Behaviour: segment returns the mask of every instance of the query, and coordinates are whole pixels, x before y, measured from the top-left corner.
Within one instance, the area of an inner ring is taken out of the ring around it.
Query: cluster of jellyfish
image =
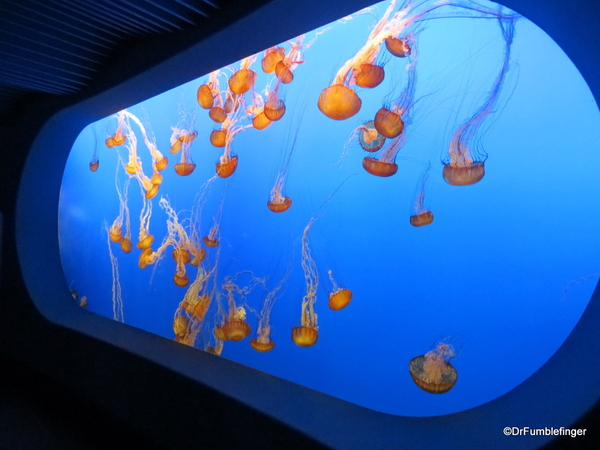
[[[204,111],[215,124],[205,143],[224,150],[215,166],[215,174],[202,185],[192,208],[184,220],[164,195],[157,204],[167,215],[167,233],[158,244],[150,229],[153,201],[158,194],[170,159],[161,152],[149,125],[127,110],[119,111],[110,121],[112,129],[104,141],[106,148],[117,150],[118,160],[115,176],[115,186],[119,202],[119,214],[106,229],[110,258],[113,265],[113,318],[124,322],[118,263],[111,247],[116,244],[125,255],[134,251],[128,202],[130,184],[137,181],[142,198],[136,247],[139,251],[138,266],[142,270],[159,263],[169,250],[175,265],[173,284],[186,290],[173,314],[172,327],[176,341],[220,355],[226,342],[240,342],[253,332],[247,316],[249,310],[258,318],[255,337],[249,340],[251,348],[262,353],[271,352],[275,346],[270,334],[271,312],[290,274],[291,265],[273,289],[268,290],[266,278],[258,278],[249,270],[225,277],[221,284],[217,279],[220,251],[220,223],[225,195],[221,200],[210,229],[200,233],[202,207],[217,180],[234,176],[240,158],[233,150],[234,137],[247,129],[263,130],[281,119],[286,112],[284,89],[294,81],[296,69],[304,62],[303,53],[318,38],[318,33],[312,41],[304,42],[304,36],[243,59],[239,66],[213,71],[198,88],[196,101],[200,109],[193,112],[179,111],[180,122],[172,127],[169,148],[170,155],[181,154],[179,162],[172,166],[176,174],[185,178],[195,171],[196,165],[192,158],[193,144],[201,139],[195,125],[197,113]],[[481,106],[453,132],[442,168],[443,179],[452,186],[474,185],[483,178],[486,155],[477,144],[478,132],[487,117],[494,113],[510,64],[510,54],[517,15],[504,13],[501,8],[490,9],[466,0],[429,3],[408,0],[398,7],[393,0],[380,20],[375,24],[363,46],[339,68],[331,84],[322,90],[316,106],[327,118],[338,121],[347,120],[360,112],[362,102],[359,89],[376,89],[385,78],[385,67],[377,61],[381,52],[387,52],[396,64],[404,64],[408,79],[391,101],[386,101],[373,117],[355,129],[346,145],[356,141],[366,153],[361,165],[369,175],[389,178],[398,172],[396,157],[407,141],[407,133],[413,121],[419,57],[418,41],[428,19],[466,15],[497,20],[505,45],[501,69]],[[301,263],[307,289],[300,305],[300,324],[292,328],[291,339],[299,347],[314,347],[319,337],[317,295],[322,277],[312,254],[309,234],[321,211],[333,197],[332,193],[306,225],[302,234]],[[449,391],[457,381],[458,373],[449,361],[457,355],[452,345],[442,340],[429,352],[410,361],[409,372],[416,385],[426,392],[437,394]],[[283,193],[294,145],[290,145],[266,203],[270,211],[281,215],[292,206],[292,199]],[[328,292],[328,306],[331,311],[344,310],[351,302],[354,293],[334,280],[332,270],[326,272],[331,286]],[[424,207],[424,190],[430,167],[422,178],[414,213],[410,218],[410,225],[420,227],[433,223],[433,213]],[[139,154],[138,135],[151,156],[151,170],[146,174]],[[264,292],[261,310],[248,306],[247,296],[256,289]],[[209,308],[216,303],[217,314],[208,336],[205,332]],[[256,87],[256,69],[271,77],[262,90]],[[94,173],[99,169],[99,160],[95,151],[88,168]]]

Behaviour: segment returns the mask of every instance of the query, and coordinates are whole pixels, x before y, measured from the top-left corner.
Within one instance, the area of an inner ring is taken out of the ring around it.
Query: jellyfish
[[[109,256],[111,262],[112,276],[112,295],[113,317],[114,320],[124,323],[124,314],[122,292],[120,282],[118,260],[114,255],[111,248],[111,243],[112,239],[108,227],[106,227]],[[79,304],[83,307],[87,307],[87,297],[84,303],[83,298]]]
[[[189,318],[189,323],[184,343],[191,346],[195,345],[198,336],[203,327],[206,316],[214,294],[214,286],[211,292],[209,288],[209,281],[216,273],[216,262],[212,269],[208,270],[202,265],[197,268],[196,276],[188,288],[183,299],[179,305],[176,314],[183,314],[184,311]]]
[[[264,55],[261,61],[261,65],[264,73],[269,74],[274,73],[276,69],[277,64],[284,59],[285,55],[285,48],[275,46],[265,50]]]
[[[479,142],[472,142],[487,117],[494,112],[510,65],[511,48],[514,36],[516,18],[512,16],[503,16],[499,9],[497,16],[500,28],[505,42],[503,64],[484,103],[473,116],[457,128],[451,138],[448,150],[448,159],[443,168],[443,178],[448,184],[456,186],[463,186],[475,184],[483,178],[485,173],[484,165],[487,155],[484,150],[479,147]]]
[[[316,264],[312,256],[308,234],[310,229],[318,217],[314,216],[310,220],[303,232],[302,243],[302,266],[306,283],[306,293],[303,298],[301,312],[301,325],[297,326],[292,329],[292,339],[295,344],[301,347],[309,347],[317,343],[319,330],[317,322],[318,317],[315,311],[315,305],[317,298],[317,291],[319,280],[319,276]]]
[[[288,144],[289,149],[277,176],[273,187],[272,187],[267,205],[268,209],[273,212],[278,213],[284,212],[289,209],[292,203],[292,199],[288,196],[284,196],[283,192],[287,176],[289,166],[296,144],[300,128],[299,123],[295,128],[296,130],[291,145]]]
[[[291,271],[291,263],[282,278],[273,290],[267,293],[263,302],[263,306],[259,315],[257,334],[255,338],[251,339],[250,344],[253,349],[259,352],[264,353],[271,351],[275,347],[275,342],[271,338],[271,333],[270,318],[272,309],[277,299],[280,297],[282,288],[288,279]]]
[[[203,242],[207,247],[214,248],[219,245],[219,235],[220,225],[223,207],[224,202],[225,198],[225,193],[221,199],[219,206],[215,215],[213,219],[213,225],[207,235],[202,238]]]
[[[241,304],[246,304],[246,296],[250,294],[259,283],[264,286],[265,280],[257,278],[249,271],[243,271],[231,277],[226,277],[222,288],[227,298],[228,312],[226,321],[221,327],[221,331],[227,339],[236,342],[242,340],[250,334],[251,330],[250,326],[246,321],[246,309]],[[241,287],[234,283],[237,279],[246,274],[252,278],[245,286]],[[237,303],[234,297],[234,293],[238,294],[240,299]]]
[[[337,283],[333,277],[332,269],[329,269],[327,273],[330,281],[332,285],[332,289],[329,295],[329,300],[328,304],[329,308],[336,311],[344,309],[349,304],[352,299],[353,295],[352,291],[350,289],[344,288]]]
[[[170,139],[171,146],[170,153],[177,154],[181,149],[181,158],[180,162],[174,165],[175,172],[181,176],[188,176],[195,170],[196,166],[191,157],[191,145],[198,133],[194,130],[195,114],[190,114],[180,106],[179,113],[181,117],[180,121],[176,126],[171,128],[172,132]]]
[[[255,55],[242,59],[240,65],[240,69],[235,72],[228,80],[229,89],[235,94],[241,95],[253,88],[257,75],[250,67],[257,57]]]
[[[302,56],[302,52],[312,45],[320,33],[317,33],[310,43],[303,45],[303,42],[305,35],[298,36],[295,41],[289,41],[290,51],[286,54],[284,51],[283,57],[276,62],[275,65],[274,71],[278,79],[281,83],[288,84],[292,82],[294,78],[293,71],[297,68],[299,64],[303,63]],[[274,53],[278,56],[272,57],[273,60],[279,56],[279,53]]]
[[[429,176],[431,165],[429,165],[424,174],[421,181],[420,186],[414,206],[414,214],[410,216],[410,224],[416,227],[419,227],[431,224],[434,219],[433,213],[424,206],[425,190],[425,186]]]
[[[105,141],[106,147],[110,148],[124,144],[127,138],[125,133],[123,131],[124,124],[124,120],[125,116],[121,113],[117,113],[116,117],[118,122],[116,130],[114,134],[108,136]]]
[[[182,338],[186,335],[189,324],[189,319],[184,315],[176,314],[174,318],[173,325],[173,330],[177,338]]]
[[[98,145],[98,137],[94,128],[92,128],[94,137],[94,149],[91,162],[89,164],[90,171],[95,172],[98,170],[99,166],[99,161],[97,153]]]
[[[454,347],[444,339],[437,344],[435,348],[424,355],[413,358],[409,364],[409,371],[412,378],[416,385],[424,391],[433,394],[442,394],[448,392],[456,383],[458,376],[457,371],[450,362],[456,355]]]

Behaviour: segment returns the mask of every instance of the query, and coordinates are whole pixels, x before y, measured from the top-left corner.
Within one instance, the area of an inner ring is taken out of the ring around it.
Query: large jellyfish
[[[426,392],[433,394],[441,394],[449,391],[455,384],[459,374],[450,362],[456,355],[454,347],[444,339],[437,344],[435,348],[424,355],[413,358],[409,364],[409,371],[412,378],[416,385]]]
[[[487,155],[477,142],[473,141],[486,118],[494,112],[510,65],[511,48],[515,30],[515,23],[518,17],[502,15],[500,8],[497,13],[498,20],[505,43],[503,64],[486,100],[480,109],[454,132],[449,144],[448,153],[449,161],[444,163],[443,174],[444,179],[449,185],[460,186],[471,185],[480,181],[485,175],[484,165]]]

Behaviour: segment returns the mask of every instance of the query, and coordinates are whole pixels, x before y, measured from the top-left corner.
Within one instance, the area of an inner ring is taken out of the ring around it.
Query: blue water
[[[407,59],[381,55],[387,78],[376,89],[357,89],[363,105],[358,115],[343,121],[328,120],[317,108],[317,98],[339,69],[361,46],[389,3],[384,1],[365,14],[329,26],[304,53],[293,82],[285,87],[286,116],[261,131],[246,129],[236,136],[231,149],[240,156],[238,170],[229,179],[215,178],[204,202],[198,232],[203,237],[210,229],[223,199],[216,285],[239,272],[250,271],[272,291],[290,266],[291,273],[271,314],[272,338],[277,344],[271,353],[258,353],[249,346],[258,322],[251,309],[260,311],[266,291],[259,287],[247,296],[247,319],[254,332],[241,342],[225,342],[221,356],[375,410],[398,415],[425,416],[444,414],[475,407],[508,392],[539,369],[564,341],[581,316],[600,273],[599,211],[600,117],[596,103],[580,74],[560,48],[541,30],[524,18],[517,21],[510,66],[494,113],[488,117],[479,137],[488,155],[484,180],[469,187],[450,186],[441,178],[442,164],[451,134],[483,104],[502,65],[504,44],[497,19],[439,18],[427,22],[418,39],[417,79],[413,120],[405,129],[407,140],[397,159],[398,173],[386,179],[367,174],[360,164],[366,154],[354,139],[344,160],[339,161],[353,130],[366,121],[405,83]],[[126,146],[107,148],[103,141],[116,130],[116,118],[110,117],[86,127],[75,141],[64,174],[60,205],[60,246],[66,280],[70,288],[87,298],[87,310],[113,319],[113,276],[106,229],[120,212],[115,180],[122,186],[127,177],[117,155],[127,161]],[[166,215],[157,202],[166,197],[182,221],[188,218],[203,184],[213,177],[222,150],[211,146],[207,137],[216,126],[196,101],[196,89],[208,80],[206,76],[127,109],[154,133],[159,150],[170,159],[158,196],[154,198],[149,232],[155,236],[155,250],[167,232]],[[115,243],[109,246],[117,260],[125,323],[173,339],[173,316],[187,289],[174,285],[175,264],[168,251],[159,263],[140,271],[136,243],[143,197],[136,180],[131,180],[128,195],[134,250],[126,256]],[[437,340],[450,336],[459,354],[452,362],[459,375],[455,387],[443,396],[424,393],[412,382],[408,370],[409,359],[428,352]],[[307,289],[301,265],[302,231],[334,190],[336,194],[321,208],[309,234],[311,249],[321,278],[316,306],[320,340],[311,348],[299,348],[290,339],[291,327],[300,325],[301,300]],[[172,168],[180,156],[169,154],[171,130],[181,119],[179,111],[197,115],[193,126],[199,135],[191,146],[196,169],[189,177],[179,177]],[[291,209],[279,215],[266,209],[270,190],[293,143],[293,151],[284,193],[294,199]],[[425,188],[425,205],[436,215],[433,224],[416,229],[408,223],[424,172],[432,164]],[[328,271],[355,295],[346,310],[332,311],[327,307]],[[195,346],[212,345],[217,303],[214,298]],[[150,156],[137,127],[133,124],[146,174],[150,176]],[[274,76],[261,72],[260,55],[252,67],[258,74],[255,89],[260,92]],[[88,169],[95,150],[101,163],[96,173]],[[216,249],[208,249],[210,263],[215,263]],[[316,37],[314,31],[306,34],[305,43]],[[190,280],[197,269],[188,266]]]

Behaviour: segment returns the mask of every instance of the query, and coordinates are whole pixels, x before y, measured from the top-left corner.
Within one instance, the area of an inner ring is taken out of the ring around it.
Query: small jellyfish
[[[173,330],[176,336],[180,338],[182,338],[186,334],[189,324],[189,320],[186,316],[182,315],[176,315],[173,322]]]
[[[289,140],[289,134],[287,144],[288,150],[270,193],[269,199],[267,202],[267,206],[269,210],[275,213],[281,213],[286,211],[292,206],[292,200],[289,196],[285,196],[283,192],[287,178],[288,170],[297,140],[300,128],[299,122],[295,127],[296,131],[290,145]]]
[[[425,194],[425,186],[429,176],[431,165],[429,165],[424,174],[420,183],[420,187],[417,193],[416,200],[414,207],[414,214],[410,216],[409,221],[412,226],[419,227],[431,224],[434,220],[434,216],[432,212],[426,208],[424,204]]]
[[[408,38],[402,38],[388,37],[385,41],[385,45],[387,50],[393,55],[397,57],[408,57],[411,53],[411,47],[410,42]]]
[[[374,121],[369,121],[359,127],[358,128],[358,137],[360,146],[366,151],[371,152],[376,152],[382,148],[386,141],[386,138],[378,132],[374,125]]]
[[[271,291],[267,293],[263,302],[263,306],[259,315],[257,334],[255,338],[251,339],[250,344],[253,349],[262,353],[270,352],[274,348],[275,344],[271,337],[271,331],[270,320],[271,312],[277,299],[281,296],[281,292],[284,285],[287,281],[291,272],[291,263],[290,263],[284,275],[275,288]]]
[[[458,376],[458,372],[449,361],[456,357],[456,352],[452,345],[443,340],[439,342],[435,348],[424,355],[412,358],[409,364],[409,371],[412,378],[416,385],[424,391],[433,394],[440,394],[448,392],[456,383]]]
[[[348,306],[352,299],[353,295],[352,291],[349,289],[341,287],[333,278],[332,270],[331,269],[327,271],[330,282],[332,283],[332,289],[329,295],[329,300],[328,304],[329,308],[336,311],[341,310]]]

